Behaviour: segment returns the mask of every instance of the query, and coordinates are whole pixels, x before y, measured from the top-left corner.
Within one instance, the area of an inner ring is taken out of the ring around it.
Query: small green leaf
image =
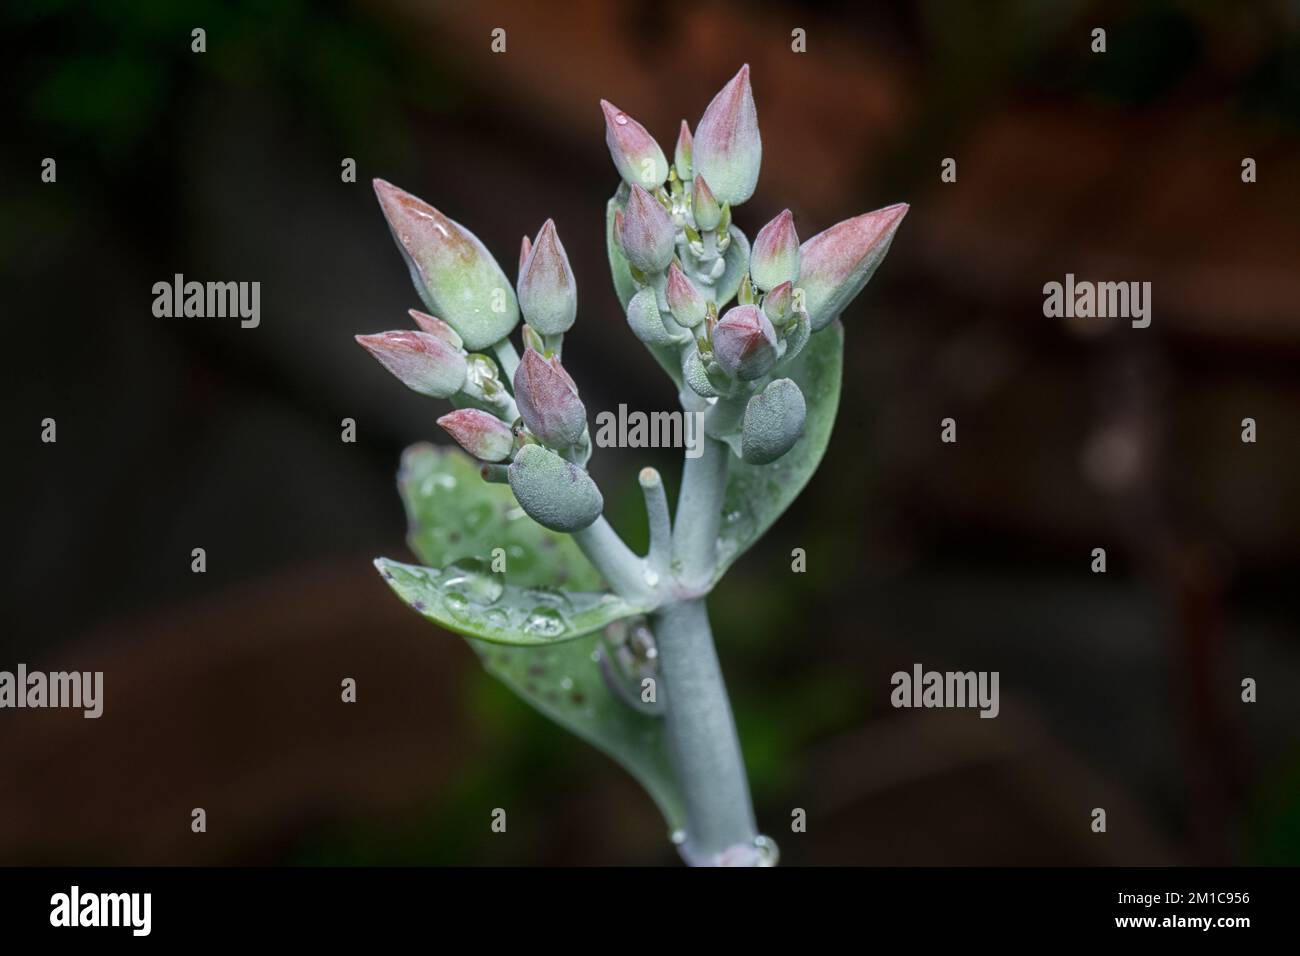
[[[442,569],[405,564],[381,558],[374,563],[396,594],[424,617],[462,635],[496,643],[524,646],[550,644],[579,637],[644,610],[629,604],[610,592],[578,592],[538,588],[524,588],[504,583],[504,575],[493,573],[486,561],[458,561]]]
[[[798,495],[816,470],[828,444],[838,408],[842,371],[843,327],[838,320],[811,337],[804,349],[782,373],[798,385],[806,400],[807,408],[803,434],[788,452],[771,464],[755,465],[733,458],[730,462],[720,531],[718,568],[714,580],[718,580],[732,563],[761,537]]]
[[[475,600],[484,601],[501,584],[501,593],[529,593],[528,606],[553,602],[563,586],[567,600],[576,593],[600,591],[604,582],[568,535],[552,533],[525,516],[507,486],[482,481],[476,462],[458,450],[421,444],[406,449],[399,474],[399,487],[409,520],[408,543],[421,561],[434,567],[473,572],[458,587],[476,587]],[[607,754],[633,775],[653,798],[671,829],[684,825],[683,803],[668,762],[661,719],[638,711],[621,699],[606,681],[595,655],[604,642],[600,630],[577,637],[577,630],[557,640],[511,645],[470,637],[466,639],[487,670],[537,710]],[[503,576],[490,572],[493,548],[504,548],[508,569]],[[412,574],[443,573],[384,561],[384,569]],[[459,621],[446,625],[459,632],[466,629]]]

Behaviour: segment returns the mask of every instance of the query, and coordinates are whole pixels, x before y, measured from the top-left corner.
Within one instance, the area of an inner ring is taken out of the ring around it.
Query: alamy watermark
[[[998,671],[977,671],[953,672],[925,671],[920,663],[915,663],[911,672],[897,671],[891,677],[891,684],[894,688],[890,696],[891,705],[896,708],[980,708],[980,718],[996,718],[1000,712]]]
[[[596,414],[595,446],[606,448],[684,448],[686,458],[698,458],[702,454],[705,434],[703,424],[704,412],[662,411],[648,413],[641,411],[629,411],[626,403],[620,403],[617,412],[606,410]]]
[[[103,672],[75,671],[44,672],[28,670],[25,664],[20,663],[14,672],[0,670],[0,709],[9,708],[19,709],[60,708],[84,709],[83,717],[90,719],[100,718],[103,711]]]
[[[154,317],[196,317],[215,318],[238,317],[242,328],[256,328],[260,323],[260,281],[211,281],[207,282],[185,281],[183,274],[177,273],[171,282],[161,281],[155,283],[152,290],[154,295],[153,311]]]
[[[1043,315],[1052,318],[1129,318],[1133,328],[1147,328],[1151,323],[1151,281],[1108,282],[1075,281],[1074,273],[1067,273],[1064,283],[1051,281],[1043,286]]]
[[[52,894],[51,899],[50,925],[58,928],[97,927],[128,927],[134,936],[148,936],[151,931],[151,892],[105,893],[82,892],[78,885],[72,885],[69,892]]]

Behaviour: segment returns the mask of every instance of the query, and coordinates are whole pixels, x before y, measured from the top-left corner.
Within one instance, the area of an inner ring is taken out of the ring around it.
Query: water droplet
[[[629,121],[627,116],[623,113],[619,113],[615,115],[615,123],[621,126],[626,125]]]
[[[528,614],[523,625],[523,630],[527,633],[541,637],[555,637],[565,632],[568,626],[563,617],[554,607],[536,606]]]
[[[682,829],[676,829],[671,832],[669,838],[673,844],[679,846],[685,843],[687,837],[686,832]]]
[[[456,562],[446,568],[437,585],[443,589],[457,589],[465,600],[481,605],[491,604],[500,598],[504,589],[502,575],[492,572],[488,563],[480,559],[468,558]]]
[[[489,625],[495,628],[504,629],[508,628],[510,624],[510,618],[508,613],[504,610],[500,608],[489,608],[483,615],[483,620]]]
[[[658,573],[651,568],[647,567],[643,573],[643,579],[646,585],[653,588],[658,584],[660,579]]]
[[[527,597],[541,604],[567,612],[572,609],[572,605],[568,597],[560,590],[547,587],[528,588],[525,593]]]
[[[567,691],[573,689],[574,683],[571,677],[565,676],[561,681],[561,688]]]
[[[443,596],[443,601],[451,615],[459,620],[465,620],[472,616],[469,609],[469,602],[463,594],[457,591],[446,591]]]

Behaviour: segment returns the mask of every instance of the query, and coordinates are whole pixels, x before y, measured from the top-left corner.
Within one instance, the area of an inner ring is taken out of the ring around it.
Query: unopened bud
[[[799,241],[794,226],[792,213],[786,209],[760,230],[752,245],[750,261],[750,274],[756,287],[766,292],[783,283],[792,282],[798,277],[800,265]]]
[[[668,163],[660,147],[642,125],[604,99],[600,103],[604,116],[606,127],[606,141],[615,166],[626,183],[652,190],[662,184],[668,175]]]
[[[473,233],[422,200],[378,178],[373,186],[394,236],[405,257],[414,282],[427,308],[455,328],[469,350],[483,349],[508,335],[518,322],[519,314],[515,293],[495,259]]]
[[[713,230],[720,224],[722,213],[721,207],[703,176],[696,174],[692,189],[692,214],[699,229],[703,231]]]
[[[737,206],[751,197],[755,189],[761,164],[761,142],[750,81],[748,65],[744,65],[712,100],[697,127],[693,150],[694,170],[705,177],[718,200]]]
[[[711,338],[714,358],[728,375],[746,381],[760,378],[775,365],[777,357],[777,338],[772,324],[757,306],[743,305],[730,309],[721,319],[713,330]]]
[[[547,219],[521,270],[518,291],[520,307],[527,323],[543,335],[557,335],[569,331],[576,317],[577,307],[576,283],[568,258],[556,232],[553,220]]]
[[[523,510],[538,523],[553,531],[571,533],[589,526],[599,517],[603,509],[603,499],[598,488],[585,471],[546,448],[532,444],[521,447],[508,469],[509,484]]]
[[[778,379],[769,383],[761,393],[752,397],[747,404],[744,414],[741,435],[742,459],[753,464],[767,464],[781,457],[792,448],[802,434],[806,417],[806,404],[804,396],[796,383],[789,379]]]
[[[563,368],[558,358],[545,358],[535,350],[527,349],[514,376],[514,396],[520,415],[529,431],[548,447],[564,449],[578,444],[587,426],[586,411],[573,380]]]
[[[813,333],[828,325],[861,292],[886,254],[893,237],[909,207],[905,204],[897,204],[841,222],[810,239],[801,246],[801,262],[798,286],[804,291],[804,309],[809,313]]]
[[[676,322],[686,328],[694,328],[704,321],[707,309],[706,301],[675,261],[669,268],[665,291],[665,295],[668,306]]]
[[[493,415],[476,408],[462,408],[437,418],[437,423],[447,431],[465,451],[479,459],[488,462],[501,462],[509,457],[513,447],[514,438],[510,427]]]
[[[646,275],[656,274],[666,269],[672,259],[675,248],[675,230],[670,216],[656,199],[637,184],[631,190],[621,222],[620,244],[630,264]]]
[[[396,377],[413,390],[424,395],[437,398],[447,398],[459,390],[466,380],[466,359],[464,353],[434,335],[418,331],[400,330],[371,335],[357,335],[355,340]]]

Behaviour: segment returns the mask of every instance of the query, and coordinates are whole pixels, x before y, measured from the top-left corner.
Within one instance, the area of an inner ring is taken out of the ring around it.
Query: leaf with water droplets
[[[504,574],[493,572],[486,562],[461,560],[442,569],[410,565],[382,558],[375,560],[376,567],[397,595],[426,618],[461,634],[495,643],[528,646],[569,640],[597,630],[614,621],[644,611],[609,592],[543,592],[506,583]]]
[[[448,589],[482,604],[480,627],[496,627],[517,609],[526,614],[518,631],[526,640],[512,645],[466,636],[487,670],[536,709],[610,756],[631,773],[654,799],[671,828],[683,825],[682,800],[668,763],[661,720],[630,706],[607,681],[595,656],[603,641],[602,632],[553,634],[564,615],[584,613],[584,599],[573,597],[602,590],[603,581],[568,535],[552,533],[525,516],[506,486],[483,482],[476,463],[461,451],[422,444],[410,447],[404,455],[398,482],[409,520],[408,543],[419,559],[437,570],[384,561],[385,567],[402,583],[404,574],[438,575]],[[492,551],[503,548],[507,570],[503,575],[491,571]],[[467,629],[455,619],[445,626],[462,633]],[[497,605],[510,593],[510,608]]]
[[[525,516],[507,487],[482,481],[477,463],[457,450],[439,450],[429,445],[418,445],[406,450],[398,482],[408,511],[410,547],[429,565],[422,567],[381,558],[374,562],[384,579],[405,602],[427,618],[465,636],[505,644],[534,645],[574,639],[644,610],[603,589],[601,580],[568,536],[554,535]]]
[[[842,373],[843,326],[837,320],[811,337],[808,343],[789,366],[780,368],[780,376],[792,379],[803,393],[807,407],[803,434],[791,449],[771,464],[751,464],[734,457],[730,460],[718,546],[718,566],[714,579],[718,580],[732,563],[765,533],[799,494],[815,472],[828,444],[838,408]]]

